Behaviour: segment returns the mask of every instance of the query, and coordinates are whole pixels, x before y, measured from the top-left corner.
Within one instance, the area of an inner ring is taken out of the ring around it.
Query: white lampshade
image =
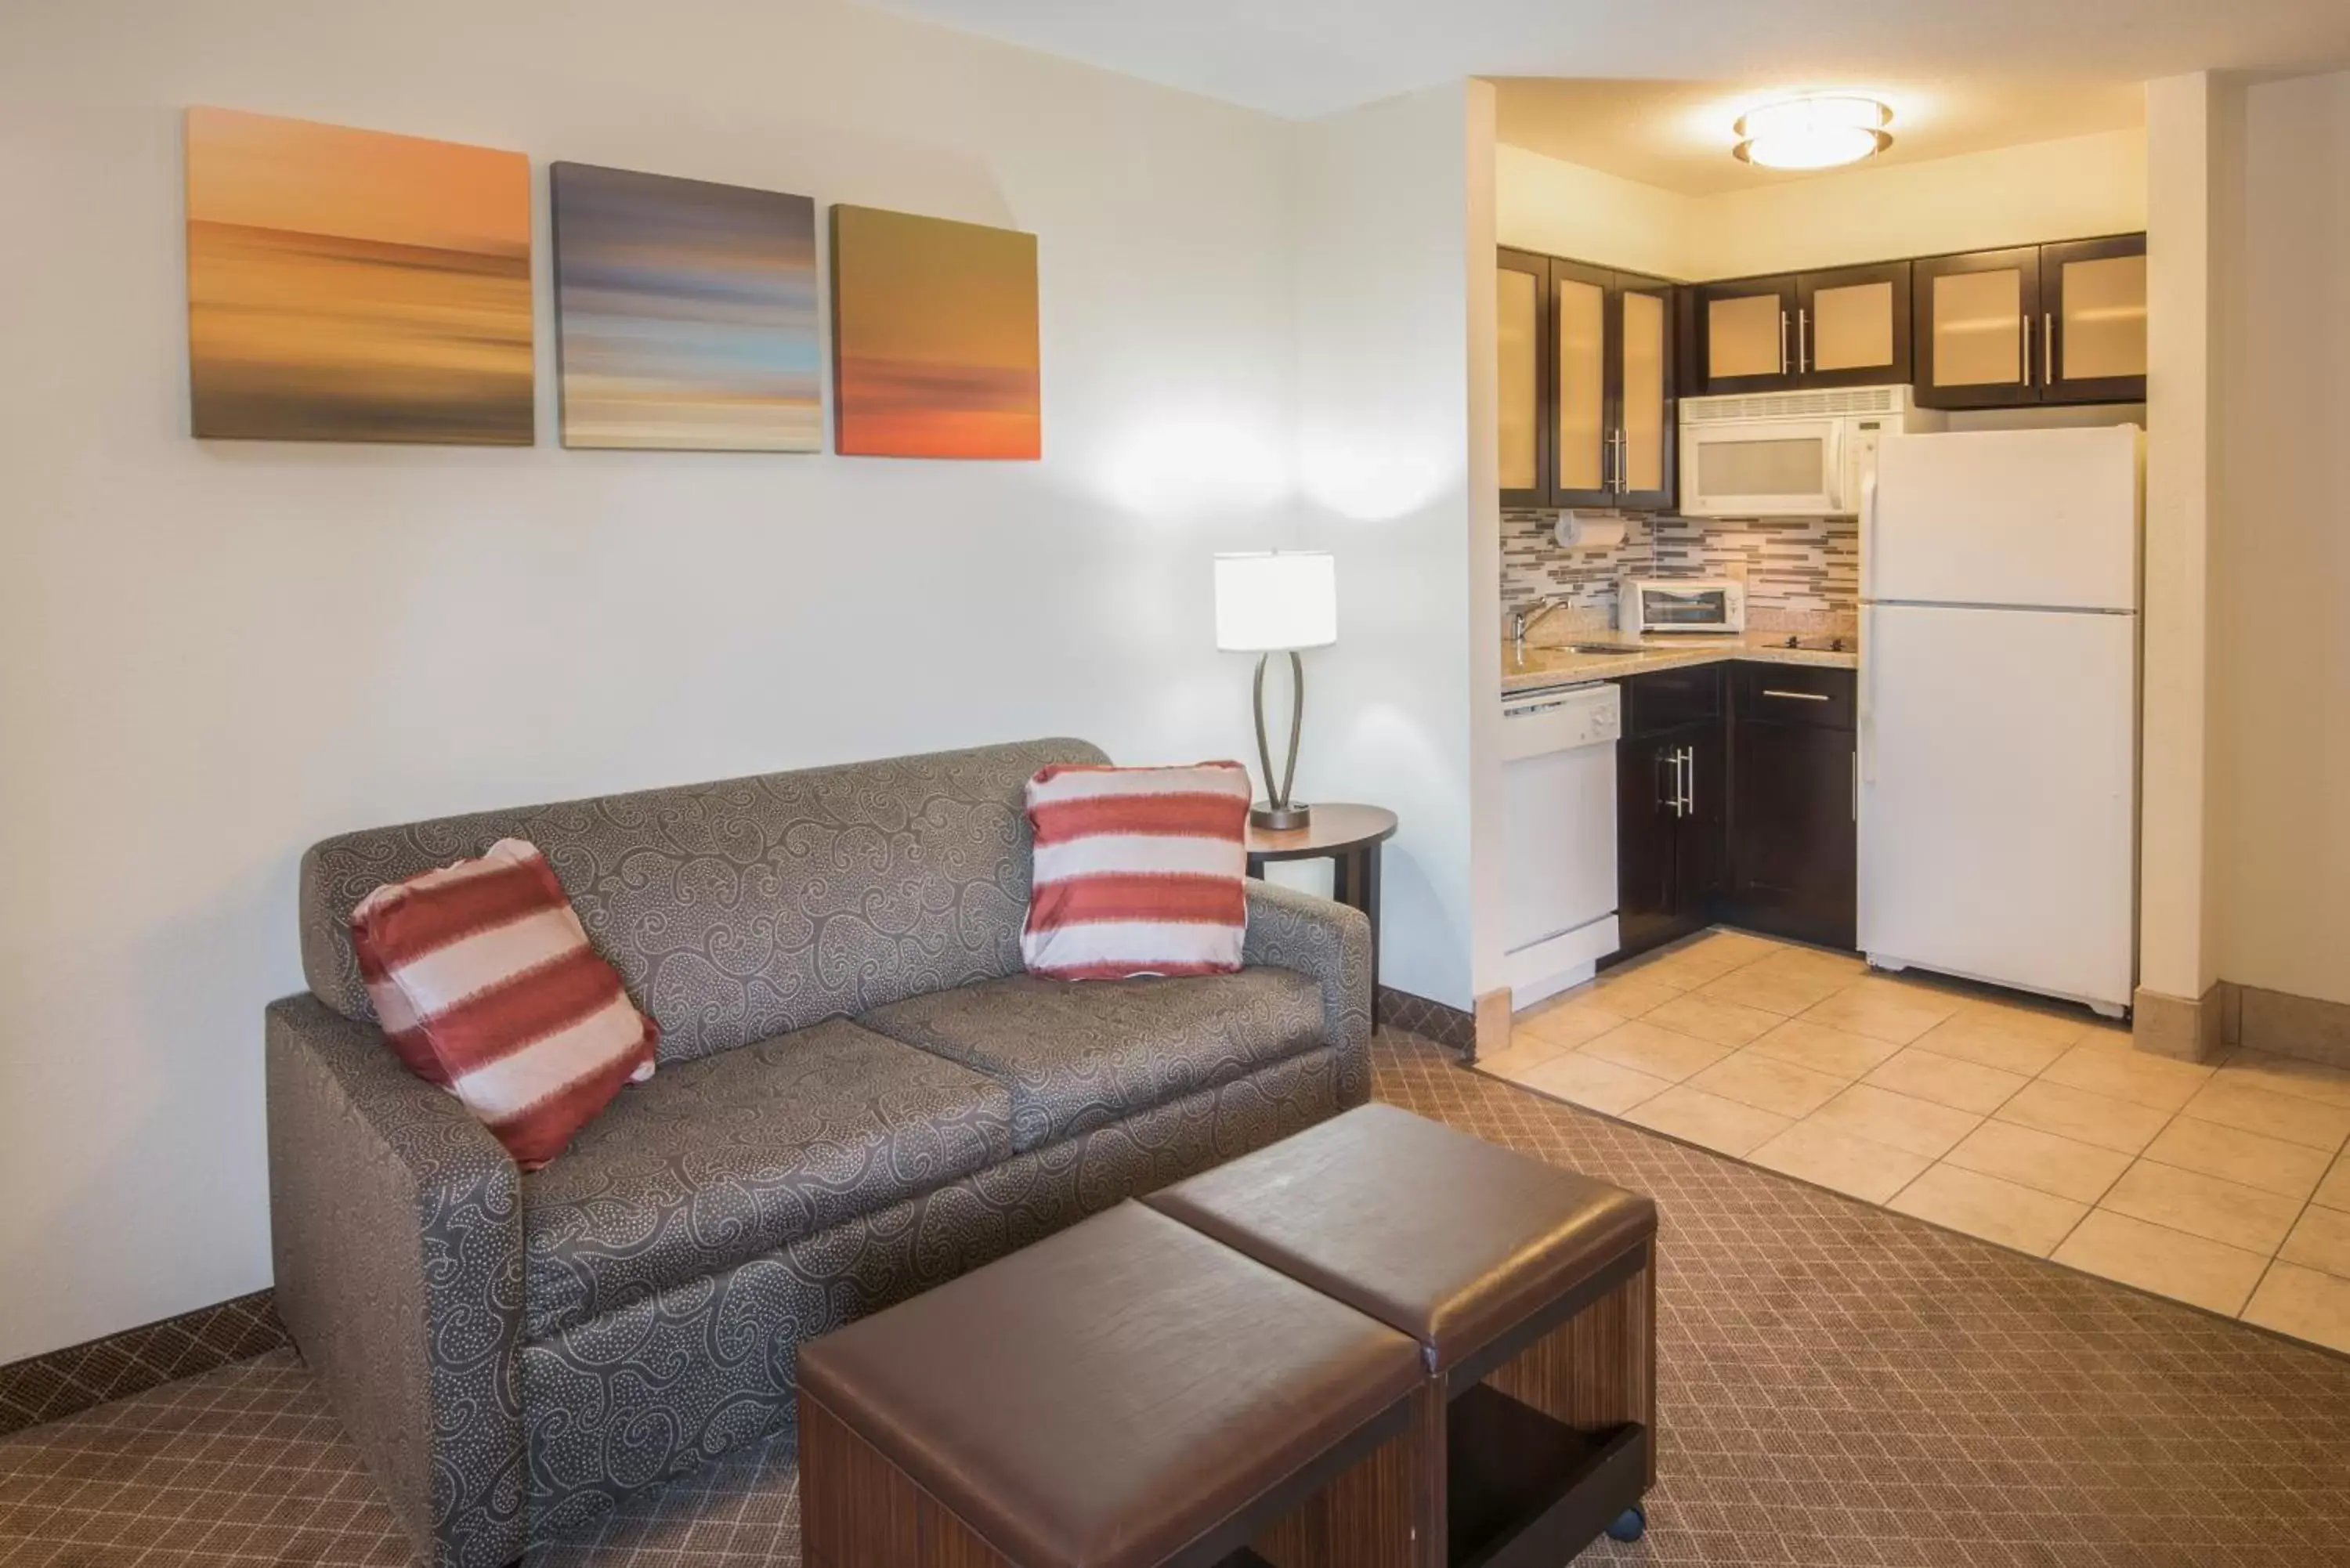
[[[1216,645],[1221,650],[1246,652],[1281,651],[1325,646],[1336,642],[1335,558],[1326,551],[1219,554],[1215,558]]]

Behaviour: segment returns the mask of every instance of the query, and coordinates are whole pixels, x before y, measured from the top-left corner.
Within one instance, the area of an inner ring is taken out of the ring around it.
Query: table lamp
[[[1255,733],[1267,795],[1266,804],[1252,807],[1251,823],[1268,829],[1301,829],[1310,822],[1310,808],[1291,799],[1303,713],[1303,674],[1297,650],[1331,645],[1336,639],[1335,559],[1326,551],[1219,554],[1214,559],[1216,639],[1220,650],[1258,653],[1253,686]],[[1285,765],[1277,786],[1274,775],[1265,717],[1264,689],[1266,663],[1273,652],[1287,652],[1292,671],[1293,710]]]

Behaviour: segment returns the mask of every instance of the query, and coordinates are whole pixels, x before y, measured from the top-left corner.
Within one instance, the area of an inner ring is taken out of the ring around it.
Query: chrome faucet
[[[1555,598],[1538,602],[1514,610],[1512,616],[1512,638],[1514,658],[1523,662],[1526,633],[1549,614],[1565,607],[1564,602]]]

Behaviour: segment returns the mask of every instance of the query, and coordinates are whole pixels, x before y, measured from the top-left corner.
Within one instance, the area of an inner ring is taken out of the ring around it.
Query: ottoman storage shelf
[[[1413,1339],[1152,1210],[1129,1201],[893,1308],[800,1346],[798,1366],[803,1549],[810,1568],[1412,1568],[1418,1548],[1408,1496],[1425,1462],[1415,1418],[1425,1377]]]
[[[1427,1375],[1419,1414],[1420,1472],[1411,1500],[1420,1525],[1419,1568],[1556,1568],[1602,1532],[1637,1533],[1639,1500],[1655,1478],[1655,1208],[1648,1199],[1495,1147],[1390,1106],[1373,1104],[1144,1199],[1149,1205],[1410,1336],[1419,1345]]]

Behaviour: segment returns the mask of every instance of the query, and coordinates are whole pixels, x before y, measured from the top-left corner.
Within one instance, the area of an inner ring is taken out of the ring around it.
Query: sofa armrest
[[[266,1090],[276,1302],[282,1320],[387,1492],[396,1513],[432,1568],[493,1568],[520,1557],[526,1541],[525,1454],[517,1366],[524,1287],[520,1173],[506,1151],[452,1096],[412,1076],[386,1046],[375,1024],[348,1020],[307,994],[277,1001],[265,1011]]]
[[[1337,1052],[1340,1104],[1345,1107],[1364,1103],[1369,1096],[1373,975],[1370,924],[1363,913],[1335,901],[1253,878],[1247,884],[1247,923],[1243,951],[1243,963],[1286,968],[1318,981],[1322,990],[1327,1042]]]

